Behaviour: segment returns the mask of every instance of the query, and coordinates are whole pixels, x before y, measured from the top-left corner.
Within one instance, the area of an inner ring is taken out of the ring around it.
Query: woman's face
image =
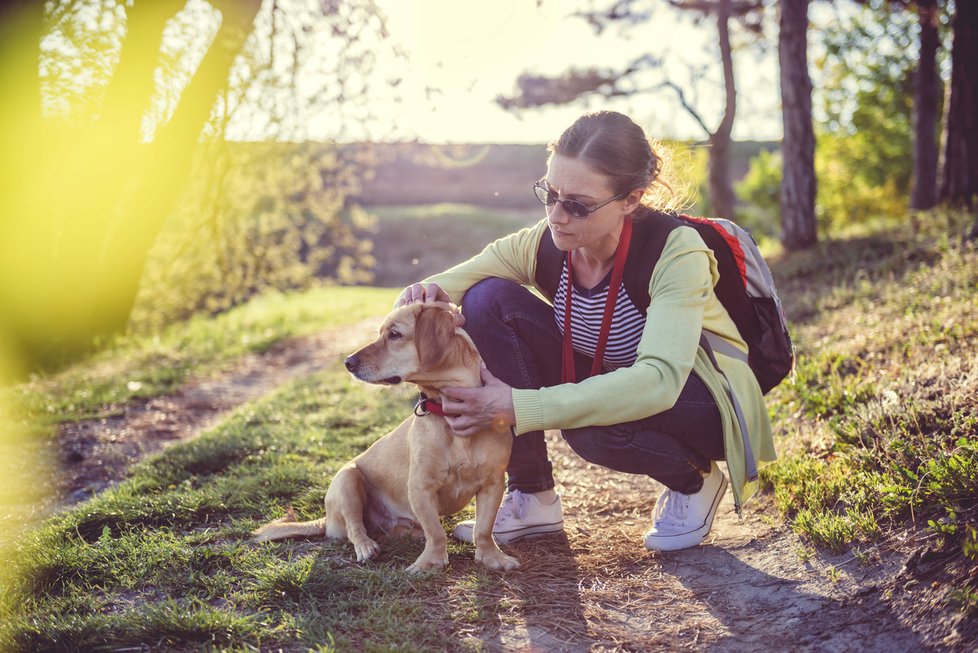
[[[612,250],[616,247],[624,217],[637,207],[642,192],[636,191],[623,199],[611,202],[582,219],[570,215],[559,201],[547,209],[549,226],[556,246],[563,251],[570,251],[583,247],[597,250],[610,246]],[[549,189],[557,193],[560,200],[575,199],[589,207],[600,205],[616,195],[609,178],[596,172],[582,160],[554,154],[550,160],[544,182]]]

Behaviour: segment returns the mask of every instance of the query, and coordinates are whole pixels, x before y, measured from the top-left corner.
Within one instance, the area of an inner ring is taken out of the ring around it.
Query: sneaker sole
[[[503,532],[493,532],[493,536],[499,544],[507,544],[533,536],[559,533],[563,532],[563,521],[554,523],[533,525],[511,531]],[[453,537],[467,543],[473,543],[473,532],[471,528],[464,527],[462,528],[456,527],[453,531]]]
[[[692,531],[680,534],[663,536],[662,535],[646,536],[644,542],[646,548],[653,551],[673,551],[691,548],[700,544],[711,530],[715,515],[727,487],[727,480],[725,476],[721,476],[721,483],[715,495],[711,508],[703,525]]]

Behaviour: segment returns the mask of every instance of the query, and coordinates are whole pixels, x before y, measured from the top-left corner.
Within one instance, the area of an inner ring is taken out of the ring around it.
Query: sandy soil
[[[738,517],[728,491],[708,541],[692,550],[670,553],[649,553],[640,544],[654,500],[662,487],[647,478],[618,474],[589,464],[576,457],[554,432],[548,435],[565,512],[565,535],[539,537],[507,547],[523,562],[520,570],[500,577],[487,596],[509,607],[498,618],[469,626],[466,633],[498,651],[677,650],[755,651],[760,650],[902,652],[929,650],[975,650],[975,636],[962,634],[958,614],[936,608],[942,597],[927,595],[931,570],[937,568],[925,537],[907,533],[894,535],[886,544],[866,552],[867,563],[849,554],[836,556],[814,551],[785,527],[765,496],[753,500]],[[58,500],[63,506],[78,502],[122,479],[131,463],[172,443],[194,437],[237,406],[253,400],[289,380],[331,364],[369,338],[370,326],[365,323],[285,343],[262,355],[250,356],[215,378],[192,379],[173,395],[121,407],[103,420],[64,426],[58,436]]]

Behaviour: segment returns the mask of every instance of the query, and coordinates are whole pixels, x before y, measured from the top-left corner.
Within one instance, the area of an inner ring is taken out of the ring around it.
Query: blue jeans
[[[709,390],[696,375],[691,373],[675,405],[664,412],[634,421],[607,426],[592,426],[563,430],[562,435],[574,451],[587,461],[621,472],[646,475],[679,492],[690,494],[698,491],[704,482],[700,471],[709,471],[710,461],[724,459],[722,427],[718,408]],[[521,285],[503,279],[491,278],[477,283],[465,294],[462,305],[466,332],[472,337],[491,373],[512,387],[529,389],[561,384],[561,336],[554,319],[553,308]],[[543,431],[532,431],[516,437],[507,470],[509,489],[537,493],[554,487],[553,469],[548,455]],[[590,371],[591,358],[575,353],[579,379]]]

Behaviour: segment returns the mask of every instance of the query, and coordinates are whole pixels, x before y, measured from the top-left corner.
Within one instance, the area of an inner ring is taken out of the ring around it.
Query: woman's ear
[[[644,195],[644,191],[641,189],[635,189],[626,196],[623,208],[626,215],[632,214],[639,206]]]
[[[452,311],[436,306],[425,306],[420,311],[417,318],[415,328],[415,343],[421,368],[425,371],[435,369],[443,365],[451,350],[450,345],[456,329],[456,318]]]

